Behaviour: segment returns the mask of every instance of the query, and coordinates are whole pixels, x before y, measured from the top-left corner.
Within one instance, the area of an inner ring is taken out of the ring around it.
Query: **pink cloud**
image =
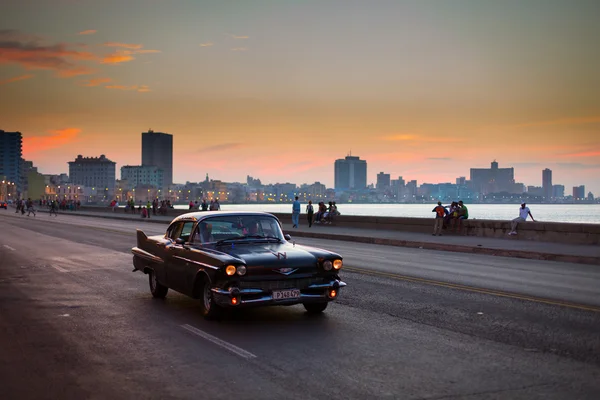
[[[91,35],[97,33],[97,30],[89,29],[91,30],[85,30],[78,33],[78,35]]]
[[[34,77],[34,75],[30,74],[26,74],[28,75],[23,75],[11,78],[10,78],[0,81],[0,85],[1,85],[13,82],[30,79]]]

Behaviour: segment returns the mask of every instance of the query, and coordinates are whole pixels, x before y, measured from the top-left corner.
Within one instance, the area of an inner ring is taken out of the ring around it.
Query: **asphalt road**
[[[133,398],[346,399],[596,399],[600,398],[600,268],[589,266],[297,238],[297,245],[315,245],[341,252],[347,267],[341,276],[349,285],[321,317],[308,317],[301,306],[263,308],[230,315],[217,323],[201,319],[196,301],[171,291],[164,301],[152,299],[145,274],[132,273],[130,248],[135,244],[134,228],[141,227],[150,234],[163,233],[163,225],[60,215],[56,218],[43,214],[28,218],[0,209],[0,387],[2,399],[129,399]]]

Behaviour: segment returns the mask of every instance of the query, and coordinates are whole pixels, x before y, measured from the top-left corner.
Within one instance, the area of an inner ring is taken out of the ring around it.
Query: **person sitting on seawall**
[[[462,226],[463,222],[462,221],[469,218],[468,209],[466,205],[465,206],[462,200],[458,202],[459,209],[458,210],[458,217],[459,218],[455,219],[455,223],[459,226],[457,228],[457,232],[460,233],[461,231]]]
[[[519,211],[519,217],[516,218],[512,220],[511,225],[511,230],[508,235],[517,235],[517,225],[521,222],[525,222],[528,216],[530,216],[532,221],[535,222],[535,220],[532,215],[529,208],[527,206],[526,208],[526,203],[522,203],[520,208]]]

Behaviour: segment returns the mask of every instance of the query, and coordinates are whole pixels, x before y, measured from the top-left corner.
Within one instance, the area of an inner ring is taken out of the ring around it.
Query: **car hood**
[[[232,246],[221,246],[220,251],[243,260],[248,267],[258,266],[267,267],[288,267],[292,268],[305,267],[316,267],[318,259],[315,255],[310,252],[287,243],[236,243]]]

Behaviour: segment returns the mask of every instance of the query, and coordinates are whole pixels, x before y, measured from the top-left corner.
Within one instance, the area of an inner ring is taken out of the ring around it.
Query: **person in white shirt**
[[[523,222],[525,222],[528,216],[530,216],[532,221],[536,222],[535,221],[528,207],[526,207],[526,203],[522,203],[520,208],[519,211],[519,217],[516,218],[512,220],[511,227],[511,232],[509,232],[509,235],[517,235],[517,231],[516,230],[518,223]]]

